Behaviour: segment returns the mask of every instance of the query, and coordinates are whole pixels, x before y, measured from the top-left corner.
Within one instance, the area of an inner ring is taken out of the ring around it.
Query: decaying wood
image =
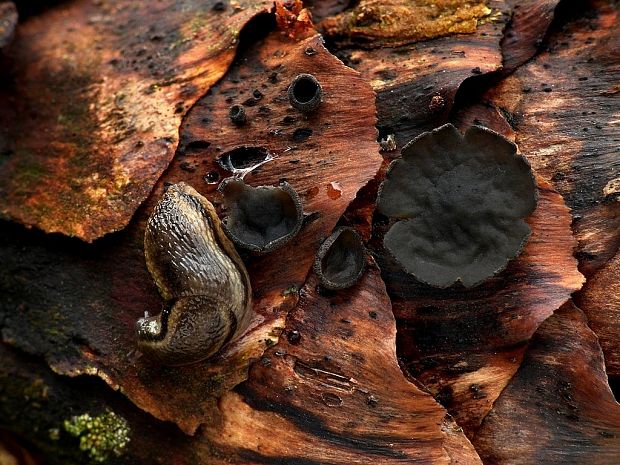
[[[394,341],[396,328],[388,297],[376,266],[369,263],[369,270],[359,283],[348,291],[320,295],[317,277],[311,277],[301,292],[300,303],[287,321],[285,338],[269,349],[251,370],[247,381],[223,396],[217,405],[222,415],[219,422],[208,425],[191,439],[168,424],[149,425],[152,420],[122,397],[92,380],[69,379],[54,374],[37,361],[29,360],[6,347],[1,347],[0,381],[12,380],[11,387],[1,391],[12,407],[18,401],[22,411],[0,411],[16,431],[25,433],[44,450],[65,451],[54,460],[80,457],[77,443],[65,431],[63,421],[86,412],[94,417],[107,409],[114,409],[128,425],[133,443],[117,461],[121,463],[234,463],[253,464],[276,463],[333,464],[362,463],[403,463],[480,465],[480,460],[469,442],[440,405],[428,394],[406,380],[397,364]],[[33,436],[29,429],[35,422],[40,428]],[[50,430],[56,439],[49,443]]]
[[[3,240],[1,251],[4,301],[0,303],[4,319],[3,340],[34,354],[43,354],[56,372],[71,375],[87,373],[98,375],[115,388],[120,388],[134,403],[158,418],[175,422],[184,430],[192,434],[201,423],[216,422],[216,397],[245,378],[249,364],[278,339],[287,311],[297,303],[297,290],[301,288],[322,240],[327,237],[358,190],[375,174],[381,162],[376,137],[373,90],[356,73],[327,52],[317,36],[298,43],[275,31],[268,39],[259,42],[231,68],[230,74],[194,107],[180,131],[183,149],[159,182],[152,195],[126,233],[99,241],[91,247],[63,239],[45,238],[35,232],[26,235],[19,229]],[[135,351],[134,323],[146,311],[157,312],[162,307],[150,275],[146,272],[142,248],[144,222],[167,182],[185,181],[215,201],[214,185],[208,184],[204,176],[213,170],[229,176],[217,162],[218,157],[235,148],[249,145],[265,147],[275,158],[244,177],[250,185],[275,185],[284,178],[301,194],[308,219],[300,234],[283,249],[262,257],[245,257],[254,291],[255,320],[238,344],[232,344],[214,361],[184,368],[164,368],[138,357]],[[323,85],[324,101],[316,112],[307,117],[288,106],[287,86],[297,74],[311,70]],[[237,102],[247,105],[248,123],[239,129],[228,117],[229,106]],[[28,243],[27,252],[17,252]]]
[[[620,456],[620,405],[616,402],[607,382],[603,357],[596,335],[589,329],[584,314],[570,302],[541,325],[532,340],[519,370],[498,399],[473,440],[485,464],[519,465],[524,464],[566,465],[571,464],[616,465]]]
[[[617,113],[620,72],[620,31],[617,8],[605,1],[596,1],[590,13],[571,22],[549,38],[546,50],[487,94],[486,98],[507,115],[516,132],[516,142],[536,171],[547,178],[564,197],[573,214],[574,220],[573,228],[579,243],[580,268],[587,276],[613,256],[620,243],[620,203],[616,200],[618,193],[613,181],[620,179],[620,161],[617,142],[620,138],[620,125],[615,117]]]
[[[583,281],[572,252],[575,242],[570,229],[570,214],[560,195],[543,181],[539,181],[539,199],[537,208],[528,220],[532,233],[521,255],[509,264],[504,272],[471,290],[457,288],[444,290],[431,288],[416,281],[402,269],[382,246],[382,238],[388,224],[376,224],[375,237],[371,243],[390,296],[399,327],[398,338],[399,355],[412,376],[421,381],[447,408],[469,435],[473,434],[497,397],[518,368],[527,342],[538,326],[568,299],[571,293],[580,288]]]
[[[616,464],[620,451],[620,412],[607,383],[600,347],[587,322],[599,336],[611,375],[620,376],[619,320],[620,231],[617,102],[619,63],[618,7],[613,1],[593,0],[577,6],[557,0],[468,2],[474,17],[450,17],[454,1],[429,2],[448,9],[415,31],[408,3],[334,0],[307,2],[329,38],[328,48],[357,72],[344,65],[324,47],[300,1],[278,3],[274,14],[260,16],[234,60],[238,31],[253,17],[274,7],[269,1],[159,2],[153,5],[77,0],[58,5],[19,26],[16,39],[1,52],[0,104],[0,213],[22,225],[0,220],[0,425],[24,436],[55,464],[92,460],[64,425],[75,415],[117,413],[131,433],[131,441],[114,463],[317,464],[381,463],[458,464]],[[134,323],[146,311],[157,313],[162,304],[143,257],[144,224],[167,183],[188,182],[222,209],[216,184],[232,174],[228,156],[244,146],[270,156],[243,176],[250,186],[275,185],[285,180],[301,194],[307,219],[294,241],[270,255],[241,254],[252,279],[255,318],[247,333],[210,361],[179,369],[155,365],[135,351]],[[481,123],[516,141],[539,175],[539,205],[528,221],[533,232],[523,254],[498,276],[475,288],[432,289],[407,276],[382,246],[389,220],[373,211],[377,189],[398,149],[413,137],[450,120],[462,129]],[[317,249],[337,224],[355,225],[370,246],[366,272],[359,283],[346,291],[325,291],[310,269]],[[288,103],[287,88],[297,74],[312,72],[323,86],[324,100],[314,113],[300,113]],[[234,124],[228,113],[233,104],[245,108],[246,124]],[[395,134],[396,150],[385,141],[381,160],[375,125],[381,138]],[[78,237],[94,243],[24,228],[22,224]],[[589,279],[574,298],[589,319],[568,299],[585,281],[576,265]],[[544,35],[555,14],[558,20],[548,36]]]
[[[119,393],[112,390],[103,382],[94,377],[71,378],[56,374],[40,359],[25,354],[6,345],[0,345],[0,417],[2,425],[9,428],[13,432],[29,440],[25,445],[38,457],[36,462],[24,461],[24,465],[31,465],[43,463],[98,463],[90,458],[90,451],[95,452],[105,459],[104,463],[134,464],[139,463],[173,463],[181,465],[195,464],[197,460],[191,437],[187,436],[170,423],[154,422],[152,417],[139,409]],[[95,418],[107,412],[114,412],[127,428],[130,441],[119,458],[103,447],[92,449],[80,450],[80,440],[67,432],[65,424],[75,416],[86,415]],[[0,442],[4,439],[0,430]],[[46,461],[41,460],[40,455],[45,456]]]
[[[572,228],[579,242],[576,255],[580,263],[580,270],[587,276],[592,276],[592,283],[588,282],[578,301],[600,338],[611,376],[620,375],[618,356],[619,351],[617,322],[619,309],[611,290],[619,285],[620,279],[614,259],[620,244],[620,204],[619,200],[620,160],[617,142],[620,138],[620,125],[616,119],[620,72],[618,9],[607,2],[592,2],[592,8],[586,16],[582,14],[549,37],[546,50],[483,96],[483,103],[476,103],[460,111],[458,117],[462,125],[477,122],[494,128],[514,139],[538,173],[546,177],[564,197],[573,214]]]
[[[582,291],[575,296],[575,302],[583,310],[587,317],[589,325],[598,337],[605,356],[606,368],[609,376],[620,377],[620,250],[615,257],[610,260],[592,276],[588,280]]]
[[[0,66],[12,70],[10,85],[0,89],[0,126],[6,132],[1,140],[0,152],[8,154],[0,172],[0,214],[28,226],[35,226],[47,232],[58,232],[90,241],[126,226],[136,209],[146,198],[174,155],[182,116],[203,93],[224,74],[233,59],[240,30],[249,19],[271,8],[273,1],[240,1],[233,7],[217,1],[177,3],[173,1],[135,4],[128,1],[111,3],[82,0],[62,4],[28,20],[19,28],[16,38]],[[213,11],[217,3],[224,4],[224,11]]]
[[[319,26],[327,38],[372,48],[402,45],[459,33],[474,33],[480,23],[490,20],[493,11],[484,1],[472,2],[461,2],[450,0],[431,1],[427,0],[412,2],[405,0],[362,0],[350,8],[333,16],[325,18]]]
[[[499,70],[502,63],[500,45],[504,27],[510,16],[510,9],[503,0],[490,0],[488,5],[492,12],[486,22],[479,24],[472,33],[451,35],[406,45],[368,50],[351,46],[336,47],[335,52],[345,63],[358,70],[377,92],[377,108],[381,137],[394,133],[399,148],[421,132],[434,128],[446,121],[457,91],[463,81],[472,77]]]
[[[360,282],[351,289],[336,293],[321,291],[317,277],[310,277],[301,292],[299,304],[288,316],[285,332],[287,336],[266,352],[260,362],[253,365],[248,380],[221,398],[222,423],[205,429],[204,434],[222,454],[224,463],[260,464],[265,463],[344,464],[356,463],[469,464],[481,463],[462,432],[430,395],[405,380],[397,362],[394,341],[396,328],[388,297],[376,266],[372,263]]]
[[[512,17],[506,28],[501,45],[503,60],[502,73],[508,74],[527,61],[539,50],[546,32],[554,17],[554,11],[560,0],[509,0],[508,4],[512,7]]]

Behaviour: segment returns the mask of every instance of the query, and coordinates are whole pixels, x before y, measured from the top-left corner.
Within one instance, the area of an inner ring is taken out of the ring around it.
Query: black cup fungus
[[[362,240],[357,231],[349,227],[341,227],[336,229],[332,235],[323,242],[317,254],[314,265],[314,271],[320,279],[322,284],[326,289],[333,290],[337,290],[347,288],[353,286],[362,276],[364,269],[364,248]]]
[[[291,240],[300,230],[303,223],[303,207],[299,196],[290,184],[283,182],[278,187],[268,186],[253,187],[245,184],[243,180],[236,178],[228,178],[222,182],[218,188],[223,197],[223,203],[227,211],[227,215],[222,221],[225,232],[236,245],[256,253],[268,253],[282,246]]]
[[[535,210],[537,199],[536,182],[530,166],[526,159],[517,153],[516,145],[502,136],[486,128],[475,126],[468,129],[464,136],[450,123],[411,140],[402,150],[402,158],[392,162],[379,192],[377,206],[379,213],[396,220],[384,237],[384,245],[402,266],[419,281],[442,289],[460,281],[465,287],[472,287],[505,269],[509,261],[521,252],[531,232],[524,219]]]

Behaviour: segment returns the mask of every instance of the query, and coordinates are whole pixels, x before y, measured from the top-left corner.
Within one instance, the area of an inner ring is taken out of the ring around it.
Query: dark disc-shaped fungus
[[[335,230],[330,237],[325,240],[319,249],[314,265],[314,271],[320,279],[323,286],[330,290],[337,290],[347,288],[355,284],[362,276],[364,269],[364,246],[360,235],[353,228],[347,227],[340,227]]]
[[[322,98],[322,87],[316,78],[310,74],[300,74],[294,78],[288,89],[288,95],[290,104],[296,109],[302,112],[311,112],[317,109],[321,102]]]
[[[263,253],[271,252],[291,240],[300,231],[303,221],[303,207],[299,196],[290,184],[283,182],[278,187],[266,186],[253,187],[245,184],[243,180],[236,178],[228,178],[221,183],[218,189],[222,194],[224,205],[227,211],[223,224],[226,233],[236,245],[254,252]]]
[[[238,126],[241,126],[245,124],[247,120],[246,112],[243,106],[238,104],[234,104],[236,105],[231,106],[229,110],[229,117],[234,124]]]
[[[535,208],[537,200],[536,182],[530,166],[526,159],[517,153],[517,147],[504,137],[486,128],[475,126],[468,129],[464,136],[450,123],[412,139],[402,150],[402,158],[393,162],[380,189],[377,204],[380,213],[398,220],[384,236],[384,245],[405,269],[419,280],[433,286],[444,288],[460,281],[466,287],[474,286],[504,269],[509,261],[520,253],[530,235],[530,228],[524,220]]]

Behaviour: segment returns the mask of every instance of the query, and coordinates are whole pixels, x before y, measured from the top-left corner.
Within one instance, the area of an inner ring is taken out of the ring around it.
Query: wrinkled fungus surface
[[[536,183],[530,167],[525,158],[517,154],[515,145],[495,132],[482,127],[472,126],[463,137],[453,125],[447,124],[430,132],[424,133],[402,148],[402,158],[393,162],[379,193],[378,208],[380,212],[397,221],[384,237],[384,245],[404,268],[422,282],[441,288],[460,282],[467,287],[474,286],[504,269],[509,261],[520,253],[530,234],[530,229],[524,220],[535,208],[537,199]]]
[[[269,252],[283,245],[293,238],[300,231],[303,221],[303,208],[297,192],[286,182],[281,183],[278,187],[266,186],[252,187],[244,183],[241,179],[233,178],[228,178],[221,183],[218,189],[222,194],[227,215],[223,220],[223,225],[227,234],[236,245],[254,252],[263,253]]]
[[[335,290],[347,288],[355,284],[362,276],[364,269],[364,249],[361,237],[354,229],[347,227],[342,227],[335,230],[333,234],[323,242],[318,252],[314,266],[314,271],[319,277],[324,287],[331,290]]]

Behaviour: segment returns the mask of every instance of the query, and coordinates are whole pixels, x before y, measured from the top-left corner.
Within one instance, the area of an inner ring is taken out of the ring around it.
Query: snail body
[[[226,237],[213,205],[185,182],[169,186],[148,220],[145,232],[144,245],[146,264],[167,306],[159,315],[151,316],[147,313],[136,322],[138,348],[145,354],[167,365],[183,365],[198,362],[208,358],[217,352],[228,342],[247,328],[251,315],[251,286],[246,268],[230,240]]]

